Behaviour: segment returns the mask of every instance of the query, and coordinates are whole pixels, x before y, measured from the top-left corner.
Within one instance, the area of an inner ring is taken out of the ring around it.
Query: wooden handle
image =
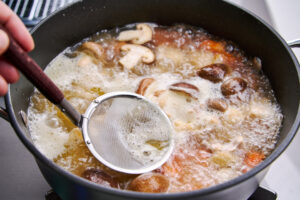
[[[0,29],[1,29],[6,32],[8,36],[10,41],[8,49],[4,54],[4,57],[10,61],[14,66],[18,68],[33,85],[36,86],[41,93],[54,104],[60,104],[60,102],[64,99],[64,95],[63,94],[60,90],[52,81],[43,71],[40,67],[23,49],[14,39],[6,29],[1,25],[0,24]]]

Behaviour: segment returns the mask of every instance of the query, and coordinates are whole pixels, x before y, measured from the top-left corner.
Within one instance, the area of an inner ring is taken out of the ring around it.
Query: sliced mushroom
[[[240,123],[245,119],[245,115],[242,111],[242,110],[231,106],[231,107],[228,108],[224,114],[224,120],[229,123],[232,124],[236,124]]]
[[[211,99],[206,103],[208,103],[208,107],[209,107],[216,110],[223,112],[225,112],[228,106],[227,105],[226,101],[223,99]]]
[[[235,162],[235,158],[233,153],[226,151],[222,151],[218,152],[214,153],[215,154],[211,157],[211,161],[216,164],[220,167],[222,168],[226,168],[230,166]]]
[[[100,170],[96,169],[87,169],[89,170],[85,170],[82,175],[83,177],[95,183],[102,185],[106,187],[112,187],[117,188],[118,184],[117,183],[111,176],[104,172]]]
[[[186,93],[182,92],[174,92],[170,90],[167,90],[161,94],[156,100],[158,104],[170,118],[171,119],[182,121],[184,123],[188,123],[195,119],[197,115],[193,105],[197,100],[197,98],[193,98],[190,94],[187,95]]]
[[[157,173],[148,173],[140,175],[136,178],[129,184],[128,189],[131,190],[140,192],[157,193],[167,192],[167,191],[169,187],[169,179],[165,176],[161,174]]]
[[[236,77],[226,80],[221,86],[221,90],[223,95],[225,96],[229,96],[235,94],[239,92],[243,92],[247,87],[247,83],[244,79]]]
[[[122,41],[132,41],[133,44],[143,44],[147,42],[151,41],[152,37],[152,30],[150,26],[146,24],[139,24],[135,27],[138,29],[134,30],[130,30],[121,32],[117,38],[117,40]]]
[[[102,46],[100,44],[93,42],[87,42],[83,43],[81,47],[83,51],[87,52],[86,53],[91,55],[97,59],[102,59],[104,54],[104,50]]]
[[[154,96],[157,97],[158,97],[167,90],[158,90],[154,92]]]
[[[215,83],[222,81],[224,78],[229,72],[230,67],[224,64],[212,64],[207,66],[206,66],[200,69],[197,74],[201,77],[205,79],[209,80]]]
[[[78,62],[78,66],[83,67],[84,67],[92,63],[92,59],[88,56],[87,55],[83,55],[79,60]]]
[[[200,92],[199,91],[199,89],[195,86],[189,83],[184,82],[180,82],[178,83],[172,84],[169,88],[171,91],[180,92],[184,93],[192,97],[196,97],[196,93]]]
[[[258,70],[259,72],[261,70],[262,66],[262,62],[260,58],[258,57],[254,57],[253,60],[253,64],[254,68]]]
[[[145,92],[149,86],[150,84],[154,82],[154,79],[152,78],[146,78],[142,79],[136,92],[137,94],[144,95],[145,93]]]
[[[148,64],[153,62],[155,58],[155,56],[153,52],[148,48],[140,45],[126,44],[121,47],[121,50],[127,52],[127,54],[119,60],[120,65],[121,64],[128,69],[132,69],[135,66],[141,61]]]
[[[258,102],[260,101],[254,101],[250,102],[250,108],[249,113],[248,113],[251,118],[267,118],[275,114],[271,104],[265,100],[265,103],[264,101]]]
[[[211,148],[215,151],[226,151],[231,152],[235,150],[241,145],[243,144],[244,140],[242,136],[238,136],[236,137],[229,143],[223,144],[217,143],[213,143],[211,146]]]

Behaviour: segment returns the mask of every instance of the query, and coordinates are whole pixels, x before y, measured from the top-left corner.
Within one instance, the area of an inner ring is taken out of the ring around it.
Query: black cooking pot
[[[29,97],[33,91],[33,86],[22,76],[17,84],[10,86],[9,92],[5,99],[10,121],[20,139],[34,156],[43,175],[50,185],[62,199],[144,199],[198,199],[213,200],[222,199],[235,200],[247,199],[255,190],[266,173],[269,166],[284,150],[292,140],[298,128],[300,119],[299,106],[300,95],[299,76],[299,65],[294,55],[284,40],[279,36],[277,32],[259,18],[242,9],[225,2],[218,0],[122,0],[89,0],[79,2],[54,14],[35,27],[32,32],[36,46],[31,55],[43,68],[58,54],[67,47],[73,45],[96,32],[103,29],[109,29],[131,23],[138,22],[153,22],[163,25],[171,25],[175,23],[182,23],[204,28],[211,33],[235,42],[249,55],[257,56],[262,59],[264,72],[269,78],[283,112],[284,118],[277,145],[273,153],[258,166],[245,174],[222,184],[197,191],[171,194],[150,194],[125,191],[103,187],[67,172],[42,155],[32,143],[27,129],[19,111],[26,111],[29,103]]]

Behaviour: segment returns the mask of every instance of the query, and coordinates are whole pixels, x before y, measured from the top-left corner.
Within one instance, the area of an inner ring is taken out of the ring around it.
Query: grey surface
[[[14,131],[8,122],[0,118],[0,178],[0,199],[7,200],[40,200],[44,199],[44,195],[50,188],[50,187],[43,178],[32,155],[27,151],[25,147],[17,137]],[[1,107],[3,104],[3,98],[1,98],[0,103]]]

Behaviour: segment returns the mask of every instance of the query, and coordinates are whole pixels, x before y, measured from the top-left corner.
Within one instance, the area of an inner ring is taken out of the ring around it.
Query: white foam
[[[39,114],[33,113],[31,109],[29,109],[28,114],[29,121],[28,122],[28,126],[34,143],[38,149],[50,159],[54,159],[55,158],[65,150],[65,148],[64,144],[68,141],[69,137],[69,134],[64,131],[61,127],[56,127],[49,126],[49,122],[48,124],[49,119],[47,115],[48,114]]]

